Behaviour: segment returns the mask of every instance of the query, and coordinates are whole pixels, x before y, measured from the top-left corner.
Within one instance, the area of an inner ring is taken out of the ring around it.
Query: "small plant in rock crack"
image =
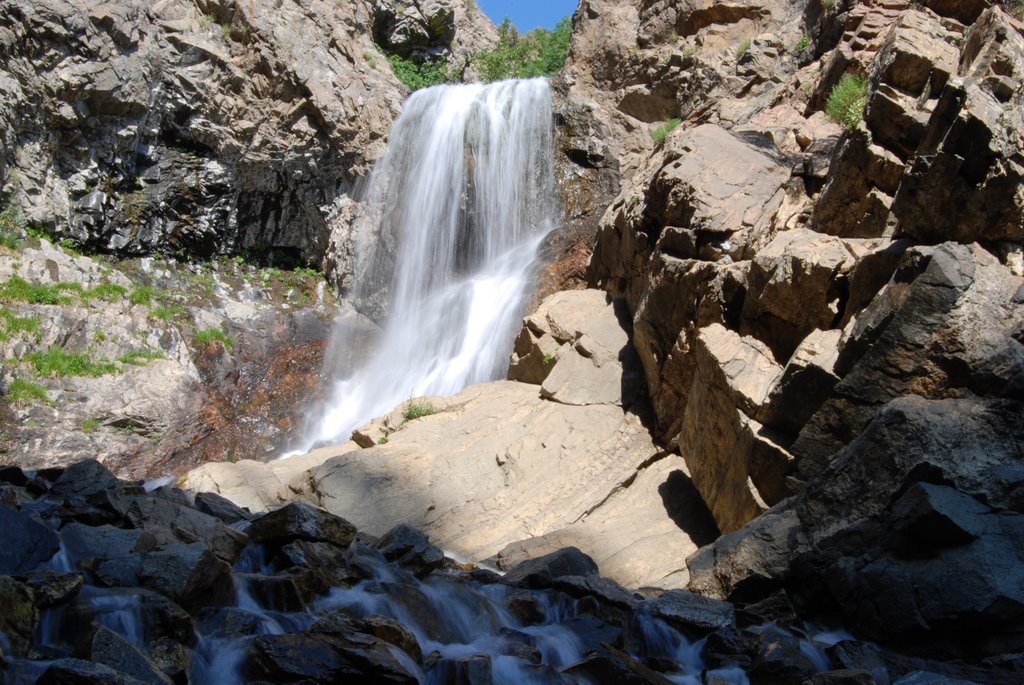
[[[405,421],[410,421],[419,418],[435,414],[437,409],[428,401],[424,400],[410,400],[405,403],[402,415]]]
[[[862,119],[867,100],[867,77],[860,75],[844,74],[838,83],[832,88],[826,103],[826,114],[835,121],[848,130],[853,130]]]
[[[662,124],[651,132],[651,137],[655,144],[659,145],[665,141],[670,132],[681,124],[681,119],[676,118],[672,118]]]

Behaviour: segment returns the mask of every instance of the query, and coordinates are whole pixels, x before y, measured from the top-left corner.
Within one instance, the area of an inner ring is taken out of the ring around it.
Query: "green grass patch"
[[[150,350],[132,350],[118,357],[116,361],[126,365],[143,366],[151,361],[166,358],[162,352]]]
[[[743,56],[749,49],[751,45],[751,39],[747,38],[740,42],[737,46],[735,50],[736,57],[739,58]]]
[[[89,354],[75,354],[69,353],[59,347],[54,347],[44,352],[37,352],[24,355],[24,360],[32,366],[36,377],[95,377],[118,372],[117,365],[106,360],[93,360]]]
[[[128,293],[128,289],[120,285],[108,283],[104,283],[89,289],[81,291],[81,299],[84,303],[88,303],[94,300],[100,300],[110,303],[118,301],[124,298]]]
[[[654,142],[659,145],[664,142],[670,132],[681,124],[681,120],[676,117],[665,122],[651,132],[651,137]]]
[[[184,315],[185,311],[181,305],[171,304],[173,305],[162,305],[151,310],[149,316],[155,319],[167,322],[175,320]]]
[[[92,433],[99,429],[100,425],[100,421],[95,418],[88,418],[82,421],[81,428],[82,432],[87,433]]]
[[[70,304],[72,299],[63,293],[68,290],[68,286],[76,284],[67,284],[47,285],[31,283],[16,275],[12,275],[8,281],[0,284],[0,302],[23,302],[33,304],[47,304],[51,305]]]
[[[867,100],[867,78],[863,76],[850,74],[844,74],[840,80],[832,89],[827,99],[825,111],[828,116],[848,130],[853,130],[862,119]]]
[[[419,418],[435,414],[437,409],[429,402],[424,400],[410,400],[405,403],[402,414],[405,421],[410,421]]]
[[[133,304],[148,306],[150,305],[155,295],[155,289],[149,286],[137,286],[128,296],[129,301]]]
[[[6,395],[10,401],[16,404],[26,404],[37,401],[49,404],[50,401],[45,388],[33,382],[18,378],[15,378],[8,383],[6,390]]]
[[[195,332],[194,337],[195,344],[201,346],[208,346],[216,342],[220,342],[224,346],[226,350],[230,351],[234,345],[234,341],[232,337],[221,329],[213,328],[207,328]]]
[[[807,34],[803,34],[799,40],[793,47],[792,51],[795,53],[800,53],[810,45],[810,38]]]
[[[38,335],[40,327],[40,317],[18,317],[13,313],[5,309],[0,309],[0,341],[4,341],[8,340],[13,336],[22,333],[26,333],[32,335]]]

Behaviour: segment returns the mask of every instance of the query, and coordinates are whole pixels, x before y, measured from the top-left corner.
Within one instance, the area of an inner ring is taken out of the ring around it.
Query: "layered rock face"
[[[1019,189],[1023,26],[1003,9],[967,3],[892,4],[856,3],[801,9],[781,4],[583,3],[576,15],[570,87],[601,102],[608,125],[626,131],[618,159],[630,178],[604,216],[591,265],[591,279],[627,305],[660,439],[679,451],[724,537],[690,559],[691,589],[744,601],[758,600],[785,586],[804,614],[839,613],[867,636],[937,652],[958,641],[955,653],[977,657],[1017,648],[1021,623],[1019,590],[1002,565],[1015,565],[1020,509],[1014,497],[1022,434],[1019,417],[1024,354],[1020,232],[1024,215]],[[823,116],[827,97],[845,73],[862,74],[867,82],[863,118],[845,129]],[[938,568],[970,568],[978,583],[966,586],[944,581]],[[641,137],[672,116],[683,121],[659,143]],[[984,636],[964,634],[984,622]]]
[[[354,442],[267,464],[252,462],[208,464],[191,472],[186,483],[191,489],[213,491],[254,509],[265,509],[298,496],[345,517],[370,534],[380,534],[400,522],[418,526],[444,548],[471,560],[491,559],[500,569],[564,546],[576,546],[594,558],[607,576],[627,586],[683,587],[688,579],[682,560],[718,533],[689,480],[683,460],[658,449],[636,413],[622,410],[642,399],[642,383],[623,323],[601,292],[592,290],[563,292],[546,299],[520,334],[511,377],[521,381],[475,385],[450,398],[414,399],[354,434]]]
[[[173,1],[154,4],[127,0],[97,6],[69,0],[7,3],[0,10],[0,96],[0,177],[28,220],[57,238],[123,255],[172,254],[201,257],[242,251],[266,259],[323,266],[326,252],[333,254],[326,265],[342,274],[355,188],[383,149],[385,136],[408,90],[395,80],[374,38],[400,52],[400,37],[434,53],[466,63],[470,52],[493,40],[494,29],[485,16],[457,1],[412,7],[393,2],[295,2]]]

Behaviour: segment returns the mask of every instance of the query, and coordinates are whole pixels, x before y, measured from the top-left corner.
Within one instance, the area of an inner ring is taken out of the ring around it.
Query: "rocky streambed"
[[[95,460],[66,467],[29,472],[11,466],[0,471],[0,541],[6,553],[0,559],[0,628],[4,636],[0,666],[2,683],[230,683],[234,682],[373,683],[595,683],[862,683],[1015,682],[1011,673],[900,657],[845,634],[799,623],[781,599],[742,607],[680,590],[628,589],[601,575],[593,559],[571,547],[517,565],[503,575],[449,558],[414,527],[399,525],[377,538],[360,532],[344,519],[302,502],[256,516],[219,496],[119,480]]]

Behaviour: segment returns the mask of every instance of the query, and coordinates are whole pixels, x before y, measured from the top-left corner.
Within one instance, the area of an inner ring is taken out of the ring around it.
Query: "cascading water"
[[[353,428],[414,396],[452,394],[471,384],[496,379],[504,373],[514,336],[538,267],[538,247],[555,225],[556,199],[552,166],[552,118],[549,87],[543,78],[482,85],[441,86],[413,93],[395,123],[386,153],[372,172],[363,218],[357,228],[355,285],[351,294],[357,310],[383,324],[380,339],[374,342],[372,354],[360,362],[352,360],[353,339],[337,334],[329,358],[343,358],[349,374],[335,384],[333,397],[311,431],[310,445],[346,438]]]

